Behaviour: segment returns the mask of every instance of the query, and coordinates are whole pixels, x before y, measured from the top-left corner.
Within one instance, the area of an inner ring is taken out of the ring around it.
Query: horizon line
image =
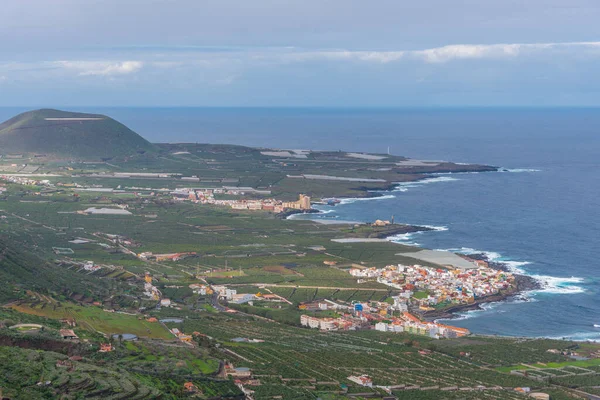
[[[436,109],[440,110],[449,109],[596,109],[600,108],[600,104],[596,105],[425,105],[403,106],[370,106],[316,105],[312,106],[304,105],[275,106],[269,105],[258,105],[254,106],[240,105],[215,106],[205,105],[51,105],[0,105],[0,109],[7,109],[14,108],[35,110],[42,109],[58,109],[73,108],[77,109],[86,108],[111,108],[115,109],[122,108],[152,108],[175,109],[283,109],[323,109],[321,110],[333,109],[344,110],[342,109],[379,110],[413,110]]]

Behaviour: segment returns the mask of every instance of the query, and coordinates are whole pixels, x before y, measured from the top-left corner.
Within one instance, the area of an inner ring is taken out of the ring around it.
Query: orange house
[[[184,389],[186,392],[193,393],[198,391],[197,387],[192,383],[194,382],[185,382],[184,385]]]

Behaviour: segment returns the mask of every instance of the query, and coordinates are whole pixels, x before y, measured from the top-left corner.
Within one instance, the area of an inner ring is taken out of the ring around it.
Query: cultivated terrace
[[[386,241],[387,236],[430,229],[394,223],[403,216],[382,215],[370,223],[323,223],[286,217],[313,210],[314,204],[339,204],[338,198],[381,196],[398,183],[428,178],[439,172],[494,171],[494,167],[408,159],[392,155],[250,148],[226,145],[180,144],[140,144],[143,151],[95,160],[88,157],[27,153],[0,154],[0,395],[8,399],[77,398],[144,399],[332,399],[357,398],[438,399],[524,399],[532,393],[554,399],[584,398],[585,393],[600,394],[600,348],[596,344],[536,339],[483,337],[421,319],[424,312],[433,307],[464,305],[510,291],[513,278],[475,260],[461,259],[454,265],[417,258],[419,249]]]

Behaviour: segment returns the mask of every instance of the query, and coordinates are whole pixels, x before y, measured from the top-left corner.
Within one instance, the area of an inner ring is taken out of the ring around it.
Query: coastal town
[[[425,335],[435,339],[461,337],[471,333],[466,329],[423,320],[411,313],[412,310],[422,313],[453,305],[470,305],[476,301],[511,289],[514,282],[514,276],[509,273],[489,268],[485,261],[473,261],[475,265],[472,269],[450,268],[446,269],[425,267],[420,265],[406,266],[401,264],[388,266],[384,268],[352,268],[347,272],[357,278],[358,283],[374,281],[396,289],[399,293],[391,297],[389,302],[374,301],[350,304],[342,304],[327,299],[300,305],[300,309],[310,311],[334,311],[340,315],[335,318],[329,317],[321,318],[305,314],[301,316],[301,325],[326,331],[341,330],[373,329],[384,332],[406,332],[419,335]]]
[[[7,0],[0,7],[0,299],[0,400],[600,400],[600,275],[597,264],[600,131],[600,23],[600,0],[500,1],[355,1]]]
[[[497,294],[512,287],[515,279],[513,274],[487,267],[487,262],[476,260],[473,269],[460,269],[449,266],[445,269],[424,267],[420,265],[407,266],[399,264],[386,266],[385,268],[353,268],[348,271],[352,276],[357,277],[359,284],[373,280],[401,291],[400,296],[405,299],[413,299],[417,301],[421,310],[425,311],[432,310],[433,307],[445,304],[469,304],[478,299]]]
[[[9,309],[20,313],[62,318],[54,327],[60,340],[76,345],[94,343],[90,350],[102,362],[126,363],[142,371],[180,374],[174,389],[189,397],[214,398],[227,393],[238,393],[241,399],[298,398],[299,391],[355,397],[362,394],[376,398],[427,393],[434,397],[446,392],[504,394],[508,397],[536,394],[543,385],[537,384],[532,371],[517,374],[518,363],[569,362],[569,357],[596,358],[592,353],[552,342],[527,358],[528,346],[538,346],[534,341],[523,344],[523,357],[509,353],[506,361],[496,364],[500,353],[487,353],[488,365],[505,365],[505,373],[465,380],[461,369],[479,362],[480,352],[470,344],[485,340],[465,328],[446,321],[456,312],[475,309],[482,303],[501,300],[518,292],[523,277],[502,270],[479,254],[467,256],[448,251],[424,249],[393,243],[393,236],[433,229],[395,223],[400,214],[378,215],[369,221],[284,220],[287,215],[349,203],[350,191],[322,192],[322,188],[346,182],[328,174],[285,174],[290,184],[284,191],[260,180],[202,178],[186,173],[149,172],[93,171],[97,166],[67,164],[53,172],[22,175],[19,169],[1,176],[0,197],[6,202],[0,211],[0,226],[8,232],[17,228],[36,236],[38,255],[48,251],[51,265],[41,271],[56,267],[58,276],[74,276],[69,284],[73,289],[57,292],[23,291],[19,285],[8,289],[20,298]],[[62,371],[77,370],[78,361],[70,358],[52,363]],[[569,370],[567,366],[552,373],[588,376],[590,369]],[[31,334],[28,325],[19,324],[11,331]],[[34,320],[45,329],[52,330],[47,321]],[[332,154],[329,161],[336,162],[340,154]],[[505,346],[492,341],[484,346]],[[214,380],[194,379],[205,375]],[[365,177],[359,181],[375,185]],[[444,369],[440,379],[436,368]]]
[[[72,189],[76,198],[81,193],[118,194],[130,194],[140,197],[166,197],[175,202],[190,202],[196,204],[212,205],[228,207],[235,210],[264,211],[275,213],[282,213],[288,210],[296,210],[307,211],[311,209],[311,197],[300,193],[297,201],[284,201],[267,197],[272,191],[238,186],[228,186],[205,188],[179,188],[175,189],[142,187],[123,187],[119,185],[115,188],[106,187],[99,185],[82,185],[77,183],[53,182],[49,179],[37,179],[33,175],[5,174],[0,175],[0,179],[9,183],[26,186],[40,186],[48,188],[43,192],[39,191],[37,195],[49,195],[53,190]],[[113,214],[130,215],[126,209],[89,208],[80,212],[86,214]],[[123,179],[140,176],[140,174],[127,174],[121,173],[117,176]],[[185,182],[198,178],[178,177]],[[172,174],[157,174],[157,176],[163,178]],[[0,188],[0,193],[7,190],[4,186]]]
[[[171,193],[175,201],[184,201],[188,200],[197,204],[208,204],[220,206],[227,206],[236,210],[249,210],[253,211],[262,210],[277,213],[281,213],[288,209],[301,210],[305,211],[311,209],[311,198],[301,193],[297,201],[283,201],[270,198],[260,199],[217,199],[214,195],[221,195],[242,196],[248,194],[270,194],[270,191],[260,191],[252,188],[236,187],[229,188],[224,187],[219,189],[179,189]]]
[[[351,313],[345,313],[336,318],[323,318],[313,317],[305,314],[301,316],[300,321],[301,325],[310,328],[319,329],[323,331],[373,329],[383,332],[400,333],[404,332],[416,335],[427,336],[434,339],[461,337],[470,334],[468,329],[432,322],[423,321],[408,312],[403,312],[399,317],[387,315],[384,308],[379,308],[368,305],[359,304],[361,306],[354,309],[362,310]]]

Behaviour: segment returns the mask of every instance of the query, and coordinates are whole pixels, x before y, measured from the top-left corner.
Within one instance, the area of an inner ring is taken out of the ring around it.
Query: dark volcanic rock
[[[451,318],[455,317],[455,313],[473,310],[481,309],[481,304],[504,301],[519,295],[519,293],[539,289],[542,287],[539,282],[530,276],[519,274],[513,274],[515,278],[515,287],[510,291],[478,299],[474,303],[468,304],[459,304],[442,310],[430,312],[426,312],[423,317],[428,320],[432,320],[442,318]],[[495,269],[507,272],[511,272],[507,265],[500,262],[490,262],[485,254],[468,254],[467,257],[474,260],[480,260],[488,262],[489,267]]]
[[[514,274],[517,287],[517,291],[520,292],[540,289],[542,288],[539,282],[533,278],[529,276],[520,274]],[[501,262],[494,262],[490,261],[485,254],[479,253],[477,254],[470,254],[466,256],[470,258],[476,260],[481,260],[486,261],[491,268],[508,272],[512,272],[507,265]]]

